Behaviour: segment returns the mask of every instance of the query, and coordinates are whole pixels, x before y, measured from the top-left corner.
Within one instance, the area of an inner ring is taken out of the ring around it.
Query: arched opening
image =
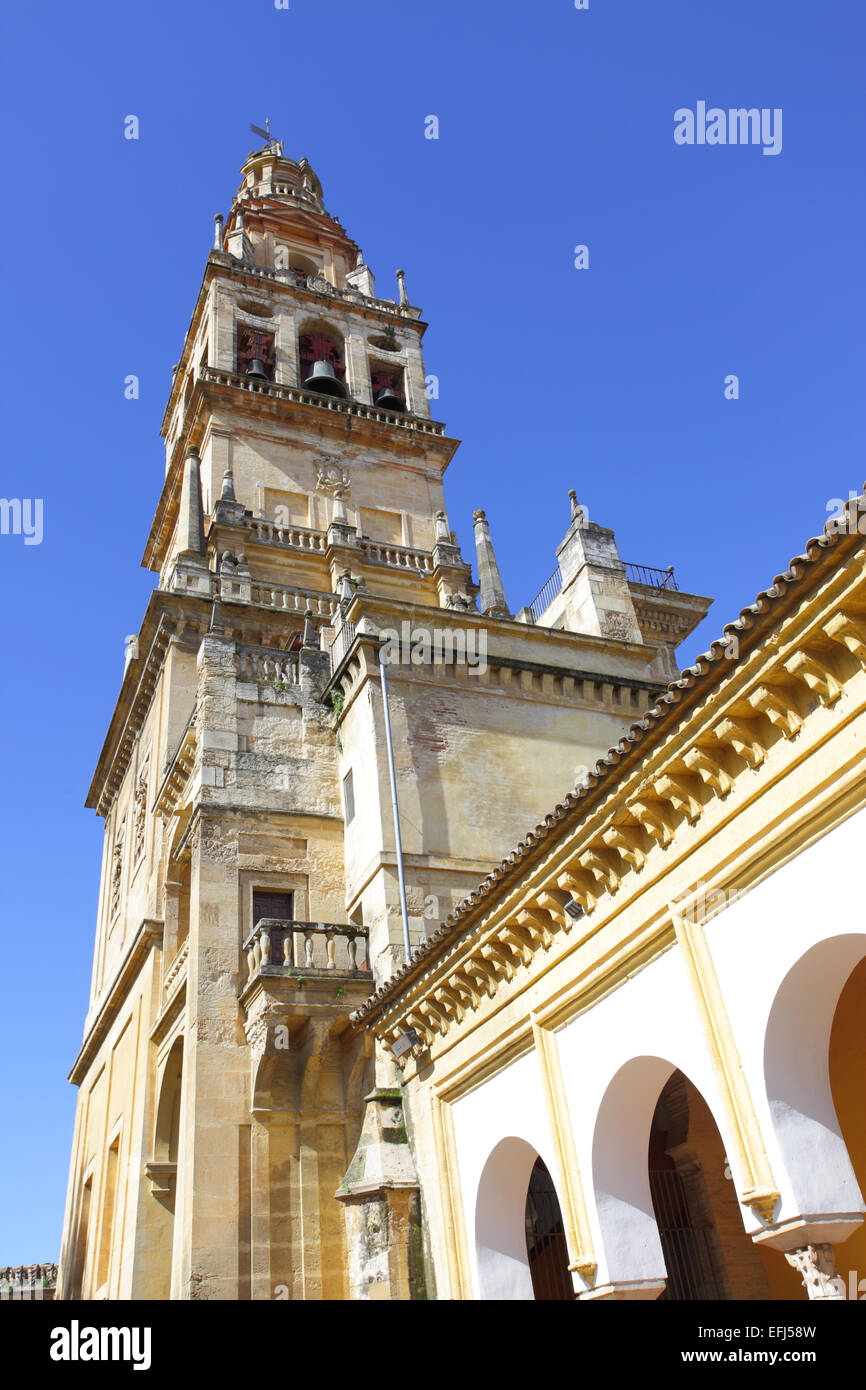
[[[866,1274],[866,1234],[860,1221],[864,1206],[862,1193],[866,1179],[866,1128],[862,1117],[864,1073],[863,1008],[866,1003],[866,934],[852,933],[826,939],[805,952],[784,978],[776,994],[768,1020],[764,1045],[765,1080],[775,1136],[784,1160],[794,1207],[822,1228],[822,1239],[834,1246],[838,1272],[847,1284]],[[786,1273],[771,1281],[774,1298],[806,1298],[799,1274],[785,1266]]]
[[[832,1096],[843,1139],[861,1193],[866,1192],[866,1107],[863,1102],[866,1089],[866,1049],[863,1024],[866,1013],[866,955],[849,976],[841,992],[832,1023],[829,1050],[829,1071]],[[866,1295],[866,1223],[836,1248],[837,1271],[845,1282],[848,1298],[862,1300]]]
[[[475,1241],[479,1299],[503,1301],[574,1298],[560,1206],[551,1174],[534,1147],[523,1139],[511,1136],[500,1140],[488,1157],[479,1180],[475,1208]]]
[[[183,1038],[178,1038],[172,1046],[163,1071],[155,1130],[154,1157],[157,1162],[176,1165],[178,1161],[180,1134],[180,1116],[183,1062]]]
[[[299,336],[300,383],[304,389],[343,398],[348,397],[343,340],[337,331],[330,326],[317,322],[303,326]]]
[[[764,1266],[765,1260],[784,1259],[777,1251],[761,1252],[747,1235],[734,1181],[715,1119],[702,1095],[685,1074],[661,1057],[644,1056],[631,1059],[613,1077],[599,1107],[593,1143],[593,1171],[596,1205],[609,1281],[615,1288],[629,1288],[631,1297],[664,1297],[668,1300],[705,1299],[765,1299],[771,1297]]]
[[[239,324],[237,331],[237,374],[263,380],[273,380],[275,371],[275,333]]]
[[[184,1040],[181,1036],[175,1040],[169,1052],[160,1079],[154,1131],[153,1158],[145,1165],[153,1199],[141,1237],[140,1283],[136,1296],[164,1300],[171,1298],[172,1271],[175,1228],[175,1205],[181,1134],[181,1111]]]
[[[771,1297],[761,1253],[745,1231],[732,1173],[715,1120],[701,1094],[681,1071],[675,1070],[658,1097],[651,1125],[648,1152],[650,1191],[667,1273],[666,1289],[659,1298],[670,1301],[723,1300],[734,1299],[765,1300]]]
[[[552,1177],[542,1159],[537,1158],[532,1170],[526,1199],[525,1220],[527,1251],[535,1301],[573,1301],[576,1297],[572,1278],[568,1268],[569,1260],[561,1209]]]
[[[371,386],[373,402],[379,408],[401,412],[406,410],[406,402],[403,367],[398,364],[381,362],[371,358],[370,365]]]

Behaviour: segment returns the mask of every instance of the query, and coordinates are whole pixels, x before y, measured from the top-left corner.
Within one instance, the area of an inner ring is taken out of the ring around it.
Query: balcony
[[[248,984],[256,975],[301,978],[313,976],[360,978],[369,983],[372,979],[367,956],[367,928],[345,924],[293,921],[271,918],[259,919],[243,946],[247,957]]]
[[[624,561],[629,583],[636,584],[659,591],[664,590],[678,592],[678,587],[674,575],[674,567],[670,566],[665,569],[656,568]]]

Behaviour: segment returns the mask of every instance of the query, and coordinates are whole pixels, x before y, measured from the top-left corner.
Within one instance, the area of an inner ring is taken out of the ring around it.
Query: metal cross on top
[[[270,120],[266,117],[265,124],[265,130],[254,124],[249,125],[251,132],[265,139],[269,144],[273,141],[270,133]]]

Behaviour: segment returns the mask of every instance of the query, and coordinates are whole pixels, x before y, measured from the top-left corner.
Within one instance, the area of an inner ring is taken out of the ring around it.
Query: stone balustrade
[[[328,411],[362,418],[391,426],[409,432],[442,437],[446,434],[444,424],[413,415],[385,410],[353,400],[347,400],[270,381],[264,381],[207,365],[199,373],[200,380],[214,385],[236,388],[251,394],[300,403]]]
[[[261,647],[242,646],[238,648],[238,680],[278,686],[298,685],[298,655]]]
[[[263,518],[245,518],[244,524],[250,532],[253,539],[287,546],[296,549],[323,553],[327,547],[326,535],[322,532],[298,526],[284,526],[270,522]]]
[[[259,973],[278,975],[330,972],[339,975],[369,974],[366,928],[343,924],[294,921],[272,918],[264,918],[259,920],[244,944],[248,969],[248,981]]]
[[[303,615],[308,608],[317,616],[330,620],[337,606],[336,596],[309,592],[291,587],[257,582],[252,583],[252,601],[257,604]]]
[[[431,573],[434,567],[433,556],[428,552],[408,547],[373,541],[366,538],[360,538],[359,545],[366,562],[386,565],[403,569]]]

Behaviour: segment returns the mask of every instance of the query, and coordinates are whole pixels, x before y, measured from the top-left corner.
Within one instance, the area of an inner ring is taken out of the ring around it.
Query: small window
[[[253,890],[253,923],[254,927],[261,919],[268,918],[289,921],[293,920],[293,892],[275,892],[267,890]]]
[[[355,812],[353,781],[353,775],[351,769],[343,780],[343,790],[345,814],[345,824],[347,825],[353,820]]]

